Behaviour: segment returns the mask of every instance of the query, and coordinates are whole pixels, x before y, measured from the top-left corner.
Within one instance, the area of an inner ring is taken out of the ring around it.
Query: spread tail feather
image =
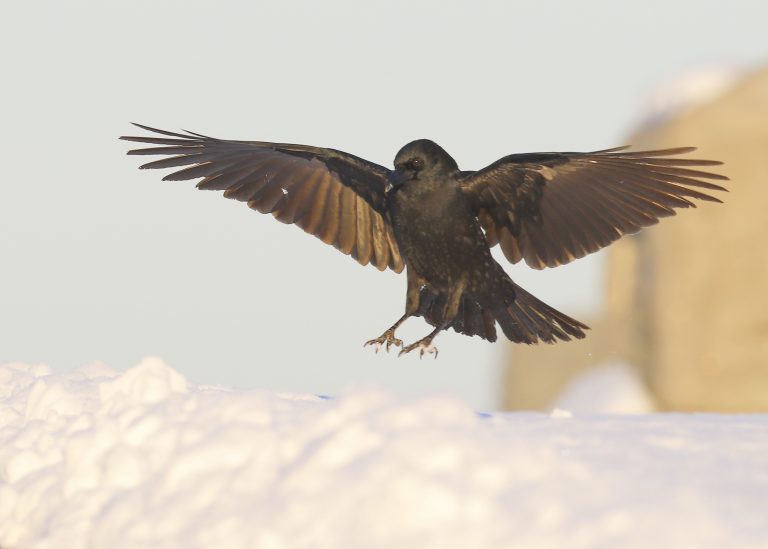
[[[533,344],[541,341],[554,344],[557,340],[568,341],[573,338],[580,339],[585,337],[584,330],[589,329],[588,326],[560,312],[543,302],[512,282],[508,281],[514,289],[514,298],[510,305],[501,305],[494,307],[493,314],[507,338],[514,342]]]
[[[508,279],[508,306],[502,303],[486,303],[480,304],[466,293],[462,296],[458,313],[447,327],[453,328],[456,332],[471,336],[475,335],[492,342],[497,340],[495,324],[498,322],[506,337],[513,342],[532,344],[540,342],[553,343],[559,340],[567,341],[573,338],[580,339],[585,337],[584,330],[589,329],[585,324],[573,319],[544,303]],[[427,322],[436,327],[441,325],[447,297],[445,293],[439,293],[425,287],[421,292],[419,309],[415,316],[423,316]]]

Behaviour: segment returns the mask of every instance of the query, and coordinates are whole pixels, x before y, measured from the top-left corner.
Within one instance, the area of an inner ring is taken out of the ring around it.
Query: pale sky
[[[453,393],[484,409],[497,406],[503,346],[446,332],[438,337],[439,359],[374,355],[362,342],[379,335],[403,313],[406,277],[366,268],[312,237],[211,192],[195,191],[193,182],[160,182],[163,172],[136,170],[140,159],[124,156],[129,144],[116,140],[135,121],[171,130],[182,128],[218,137],[304,143],[342,149],[387,166],[403,143],[424,137],[437,141],[466,169],[476,169],[512,152],[599,149],[621,144],[643,116],[643,106],[652,90],[687,71],[710,65],[756,66],[768,60],[768,4],[762,1],[601,2],[597,1],[439,2],[233,2],[137,0],[130,2],[83,1],[14,3],[2,10],[0,38],[3,53],[2,118],[3,181],[0,191],[0,361],[44,362],[60,372],[97,360],[124,369],[148,355],[160,356],[194,382],[336,395],[349,385],[380,385],[402,396]],[[547,273],[509,266],[513,278],[546,301],[577,318],[595,307],[602,282],[598,256]],[[415,318],[401,331],[406,340],[422,337],[432,328]]]

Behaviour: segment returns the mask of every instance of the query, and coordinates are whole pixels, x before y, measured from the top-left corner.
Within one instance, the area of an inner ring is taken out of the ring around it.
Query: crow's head
[[[407,144],[398,152],[394,160],[395,172],[403,183],[410,180],[418,179],[423,176],[438,176],[444,174],[450,174],[458,170],[458,166],[454,159],[441,147],[431,140],[421,139]]]

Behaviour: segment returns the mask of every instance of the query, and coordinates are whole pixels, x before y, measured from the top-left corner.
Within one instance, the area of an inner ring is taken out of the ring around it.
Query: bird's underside
[[[704,191],[725,191],[709,180],[727,180],[724,176],[699,169],[721,163],[679,157],[695,149],[683,148],[636,152],[621,148],[589,153],[538,153],[509,155],[478,171],[460,171],[454,160],[438,145],[428,140],[416,140],[399,150],[394,171],[339,150],[270,142],[221,140],[197,134],[168,132],[138,125],[156,135],[127,136],[122,139],[153,145],[128,152],[135,155],[166,155],[163,159],[141,165],[145,168],[177,168],[163,180],[199,179],[198,188],[224,191],[224,196],[246,202],[250,207],[286,223],[293,223],[365,265],[401,272],[406,267],[408,284],[405,314],[381,336],[366,343],[378,347],[403,346],[401,352],[438,353],[431,342],[439,332],[452,327],[458,333],[495,341],[497,323],[508,340],[529,344],[583,338],[587,326],[555,310],[516,285],[489,253],[497,243],[510,263],[522,260],[534,268],[554,267],[592,253],[621,237],[675,214],[675,209],[695,206],[691,199],[720,202]],[[409,317],[422,316],[435,330],[407,347],[395,335],[397,328]]]

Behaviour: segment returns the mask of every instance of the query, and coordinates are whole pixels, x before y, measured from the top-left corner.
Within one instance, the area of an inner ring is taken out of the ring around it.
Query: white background
[[[698,66],[716,64],[751,66],[766,58],[766,2],[485,2],[218,2],[153,0],[125,2],[18,2],[4,6],[0,23],[2,62],[2,179],[0,183],[0,360],[43,361],[61,372],[96,360],[124,369],[146,355],[159,355],[195,382],[336,394],[347,384],[381,384],[402,395],[449,391],[485,409],[496,406],[503,346],[446,332],[438,338],[439,360],[375,355],[361,343],[378,335],[403,313],[405,278],[363,267],[296,228],[283,225],[213,193],[196,192],[190,182],[162,183],[160,172],[138,172],[138,159],[123,156],[130,144],[116,140],[135,121],[168,129],[184,128],[218,137],[297,142],[338,148],[388,166],[402,144],[425,136],[442,144],[465,169],[478,168],[508,153],[543,150],[589,150],[619,145],[643,115],[643,101],[656,86]],[[544,274],[510,267],[513,278],[573,317],[595,308],[601,282],[598,257]],[[409,341],[431,329],[413,319],[402,332]]]

